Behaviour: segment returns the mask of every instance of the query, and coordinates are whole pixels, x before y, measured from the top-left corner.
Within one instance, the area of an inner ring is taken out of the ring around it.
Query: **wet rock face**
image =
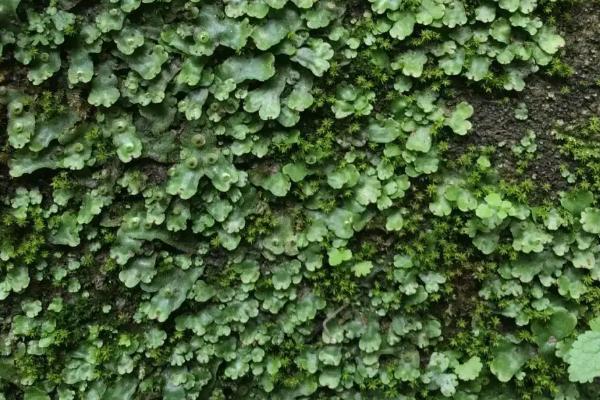
[[[600,69],[599,65],[600,57],[600,4],[597,2],[584,2],[573,11],[572,16],[563,26],[565,33],[570,44],[566,51],[566,56],[575,70],[573,79],[583,84],[598,86],[595,82],[600,78]]]
[[[600,3],[584,1],[571,9],[567,14],[560,16],[560,28],[567,43],[561,60],[572,69],[572,73],[565,77],[558,77],[540,73],[531,76],[524,91],[514,93],[507,98],[505,92],[498,95],[484,93],[474,88],[463,88],[456,94],[458,99],[467,99],[475,108],[472,132],[458,146],[463,149],[472,144],[486,146],[494,146],[497,150],[496,154],[497,164],[506,176],[513,176],[518,158],[511,152],[511,147],[520,141],[528,130],[533,130],[537,137],[536,142],[537,146],[536,157],[529,165],[524,175],[532,179],[540,185],[549,184],[551,188],[548,192],[556,194],[567,186],[560,172],[560,165],[570,164],[570,160],[561,155],[558,142],[554,134],[554,129],[565,129],[573,126],[594,115],[600,115]],[[523,102],[528,110],[528,118],[524,120],[515,117],[515,109]]]

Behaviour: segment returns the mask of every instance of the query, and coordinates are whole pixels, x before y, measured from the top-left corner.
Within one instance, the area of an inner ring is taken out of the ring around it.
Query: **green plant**
[[[579,329],[595,313],[599,216],[594,143],[600,124],[591,119],[580,137],[564,134],[564,152],[575,155],[581,187],[565,190],[558,203],[539,208],[528,201],[534,181],[505,182],[496,171],[494,149],[471,146],[453,158],[454,143],[471,132],[475,107],[450,95],[462,80],[484,90],[523,91],[526,77],[540,68],[562,76],[569,70],[557,55],[565,43],[545,13],[559,5],[552,1],[506,0],[479,2],[452,0],[233,0],[213,1],[145,0],[51,1],[9,0],[0,2],[0,58],[16,78],[3,77],[0,97],[7,185],[0,188],[0,398],[49,399],[262,399],[355,398],[434,399],[587,398],[595,372],[587,349],[595,343],[595,333]],[[517,158],[536,152],[535,135],[529,134],[514,148]]]

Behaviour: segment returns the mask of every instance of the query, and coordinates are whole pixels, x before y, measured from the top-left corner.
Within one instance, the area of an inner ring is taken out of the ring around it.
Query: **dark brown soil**
[[[467,100],[475,107],[472,132],[458,146],[464,148],[470,144],[494,146],[497,150],[494,164],[509,178],[515,175],[515,171],[519,158],[510,149],[524,136],[528,129],[533,130],[537,136],[537,149],[534,160],[530,162],[521,178],[530,178],[540,185],[549,184],[551,189],[547,191],[556,195],[558,191],[565,189],[567,184],[560,172],[560,164],[569,164],[571,160],[564,158],[559,151],[559,144],[554,137],[553,130],[562,126],[573,126],[594,115],[600,115],[600,1],[582,1],[559,18],[559,29],[567,42],[561,59],[572,68],[573,72],[570,76],[560,78],[551,76],[547,73],[540,72],[527,79],[527,85],[524,91],[506,96],[506,94],[491,95],[475,88],[463,88],[457,94],[457,100]],[[521,101],[526,104],[529,116],[527,120],[518,120],[515,116],[515,109]]]

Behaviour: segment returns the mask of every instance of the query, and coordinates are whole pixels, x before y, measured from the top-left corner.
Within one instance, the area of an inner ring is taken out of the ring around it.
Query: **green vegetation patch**
[[[598,121],[592,118],[582,130],[557,133],[564,155],[574,163],[564,168],[571,188],[543,205],[528,203],[532,181],[508,182],[494,168],[494,148],[471,147],[452,157],[449,143],[471,133],[475,106],[450,96],[451,89],[466,83],[485,91],[523,91],[529,74],[563,65],[558,57],[565,42],[550,16],[563,2],[527,0],[468,1],[456,0],[204,0],[0,0],[0,145],[0,399],[46,400],[209,399],[536,399],[597,399],[600,373],[600,216],[597,145]],[[529,133],[512,149],[516,156],[529,160],[536,151],[535,133]],[[536,111],[520,108],[520,120]]]

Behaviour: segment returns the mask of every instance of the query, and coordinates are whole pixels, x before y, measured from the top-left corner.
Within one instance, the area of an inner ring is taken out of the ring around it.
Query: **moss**
[[[568,64],[565,60],[559,57],[554,57],[549,65],[545,70],[548,75],[552,77],[561,78],[568,78],[574,75],[574,71],[573,67]],[[563,88],[568,88],[568,86],[563,86]],[[561,91],[562,94],[562,88]]]
[[[247,228],[245,238],[249,243],[253,243],[262,236],[272,231],[272,229],[276,227],[276,222],[275,218],[270,209],[267,209],[259,214],[253,214],[248,217],[246,222]]]
[[[428,44],[440,40],[441,36],[440,32],[428,29],[422,29],[417,36],[413,38],[409,41],[409,45],[413,47],[422,47]]]
[[[65,102],[65,93],[62,91],[53,92],[47,91],[43,91],[35,103],[35,106],[39,109],[36,114],[36,118],[40,118],[42,120],[46,120],[62,113],[66,111]]]
[[[560,129],[556,132],[556,136],[559,141],[561,153],[571,159],[575,164],[574,174],[580,185],[582,185],[596,191],[600,190],[600,116],[593,116],[586,120],[577,124],[569,129]]]

